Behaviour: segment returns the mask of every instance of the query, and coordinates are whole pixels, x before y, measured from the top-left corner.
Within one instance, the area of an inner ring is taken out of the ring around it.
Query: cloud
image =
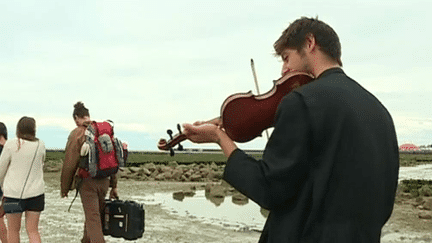
[[[280,77],[281,64],[273,55],[273,43],[290,22],[301,16],[318,17],[333,26],[341,39],[344,67],[346,73],[379,98],[397,120],[397,128],[402,136],[410,136],[410,132],[430,134],[426,127],[408,119],[410,117],[432,117],[427,101],[432,93],[429,77],[432,51],[424,41],[414,41],[413,36],[429,37],[430,3],[423,1],[399,2],[389,1],[363,1],[349,4],[342,1],[248,1],[244,0],[224,1],[108,1],[95,0],[70,2],[25,0],[5,2],[0,10],[2,24],[0,68],[2,87],[0,117],[12,131],[21,115],[34,116],[41,131],[47,130],[47,136],[63,130],[65,137],[75,126],[72,119],[73,103],[82,100],[90,110],[91,117],[96,120],[112,119],[118,131],[140,147],[154,147],[155,141],[165,136],[168,128],[175,130],[176,124],[211,119],[220,115],[220,108],[225,98],[232,94],[249,91],[256,92],[249,60],[254,58],[261,94],[272,88],[272,81]],[[264,148],[264,138],[239,146]],[[214,146],[210,145],[196,145],[185,142],[187,146]],[[58,144],[63,147],[63,137]]]
[[[408,142],[417,144],[418,145],[425,145],[432,144],[432,140],[430,136],[432,132],[432,119],[428,118],[420,117],[398,116],[393,116],[393,118],[395,125],[399,143],[400,144]]]

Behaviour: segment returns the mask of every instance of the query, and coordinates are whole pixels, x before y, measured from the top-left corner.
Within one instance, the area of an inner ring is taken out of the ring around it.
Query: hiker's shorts
[[[21,213],[25,211],[31,211],[40,212],[44,210],[45,200],[44,194],[42,194],[40,195],[35,197],[23,199],[19,199],[15,198],[4,197],[6,203],[7,202],[17,202],[21,201],[22,208],[23,210]],[[11,213],[9,212],[5,210],[5,213]]]

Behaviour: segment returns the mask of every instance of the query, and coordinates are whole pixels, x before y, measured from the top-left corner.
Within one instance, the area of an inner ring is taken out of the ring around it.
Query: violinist
[[[264,208],[270,211],[259,242],[323,242],[327,243],[380,242],[381,229],[392,213],[398,179],[399,157],[396,133],[391,115],[377,98],[344,73],[341,67],[341,47],[338,36],[330,26],[316,18],[303,17],[292,22],[274,44],[275,53],[283,59],[282,75],[295,71],[301,71],[312,75],[315,79],[285,95],[278,106],[274,119],[274,129],[265,147],[262,159],[256,160],[237,147],[233,140],[228,136],[220,122],[184,124],[183,134],[191,141],[197,143],[217,143],[228,158],[223,177],[229,184]]]

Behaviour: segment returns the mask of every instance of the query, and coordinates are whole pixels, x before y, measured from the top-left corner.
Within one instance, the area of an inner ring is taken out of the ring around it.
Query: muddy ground
[[[145,207],[145,232],[142,238],[131,242],[163,243],[178,242],[208,243],[213,242],[236,242],[240,243],[257,242],[260,234],[259,232],[251,231],[240,231],[212,224],[202,222],[194,217],[184,217],[171,213],[160,205],[151,201],[144,201]],[[71,208],[70,212],[67,211],[75,193],[70,193],[68,198],[64,199],[60,199],[59,182],[60,173],[45,173],[46,191],[46,210],[41,214],[40,227],[42,242],[80,242],[84,219],[80,198],[78,197]],[[150,196],[155,193],[166,192],[170,193],[175,191],[188,189],[193,186],[203,190],[206,183],[198,182],[172,182],[138,181],[121,179],[118,184],[120,196],[120,199],[127,200],[132,200],[137,197],[145,197]],[[106,242],[126,242],[125,240],[106,236]],[[28,242],[28,238],[23,228],[21,234],[21,242]]]
[[[148,206],[146,220],[146,241],[141,242],[245,242],[258,242],[260,233],[255,231],[237,231],[217,226],[205,224],[187,218],[179,217],[169,214],[157,206]],[[382,231],[382,243],[432,242],[432,223],[431,219],[420,219],[418,215],[426,210],[419,208],[418,199],[405,197],[407,196],[399,195],[394,206],[393,214],[385,226]],[[158,182],[143,182],[147,186],[145,193],[154,193],[163,191],[167,192],[186,189],[195,184],[196,185],[201,183],[188,183]]]
[[[145,202],[145,232],[142,238],[131,242],[159,242],[163,243],[178,242],[208,243],[213,242],[237,242],[245,243],[258,241],[260,232],[243,228],[235,228],[203,222],[195,217],[181,216],[163,208],[161,203]],[[69,213],[67,211],[74,194],[70,193],[69,198],[60,199],[59,184],[59,173],[45,173],[46,187],[46,210],[41,214],[40,229],[43,242],[79,242],[82,235],[82,228],[84,219],[80,200],[78,196]],[[398,242],[432,242],[432,219],[421,219],[418,215],[424,212],[430,213],[421,206],[418,199],[410,198],[405,194],[399,194],[395,204],[393,215],[382,230],[382,243]],[[180,190],[186,190],[193,186],[199,189],[204,188],[205,182],[174,182],[138,181],[121,179],[119,183],[119,190],[121,199],[133,199],[138,196],[145,197],[164,192],[169,193]],[[106,242],[125,242],[125,240],[106,236]],[[21,242],[29,242],[23,228],[21,236]]]

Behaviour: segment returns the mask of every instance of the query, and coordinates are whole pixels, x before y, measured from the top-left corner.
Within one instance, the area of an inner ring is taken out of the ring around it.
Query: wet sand
[[[119,186],[120,198],[124,200],[132,200],[144,202],[146,213],[145,232],[142,238],[132,242],[161,242],[165,243],[174,242],[240,242],[245,243],[258,241],[260,234],[255,227],[243,227],[230,223],[222,224],[220,220],[207,220],[192,214],[188,215],[182,214],[178,209],[172,210],[156,195],[168,194],[178,190],[185,190],[193,185],[200,189],[206,183],[189,183],[119,180]],[[59,189],[59,173],[45,173],[46,189],[46,210],[41,214],[40,229],[43,242],[80,242],[82,235],[84,217],[79,196],[75,201],[69,213],[67,211],[75,192],[69,193],[69,198],[61,199]],[[432,242],[432,220],[419,220],[413,205],[396,205],[392,216],[382,231],[382,243]],[[432,165],[413,168],[400,168],[400,179],[432,179]],[[105,236],[106,242],[129,242],[122,239]],[[21,242],[28,242],[23,221],[22,227]]]
[[[119,188],[120,198],[124,200],[133,200],[145,203],[145,232],[142,238],[134,241],[126,241],[121,238],[105,237],[107,242],[147,242],[151,243],[156,242],[166,243],[173,242],[243,242],[245,243],[258,241],[260,233],[255,231],[235,230],[231,228],[217,225],[211,222],[204,222],[200,219],[195,217],[185,217],[171,212],[163,208],[161,204],[151,199],[153,194],[163,192],[170,193],[177,190],[188,188],[192,185],[204,185],[204,183],[147,182],[127,180],[119,180]],[[45,173],[46,191],[46,210],[41,214],[40,225],[40,229],[42,242],[80,242],[82,235],[84,216],[79,196],[75,201],[69,213],[67,211],[74,194],[69,192],[69,197],[65,199],[60,199],[59,182],[59,173]],[[21,242],[29,242],[22,223]],[[142,197],[148,199],[136,200]]]

